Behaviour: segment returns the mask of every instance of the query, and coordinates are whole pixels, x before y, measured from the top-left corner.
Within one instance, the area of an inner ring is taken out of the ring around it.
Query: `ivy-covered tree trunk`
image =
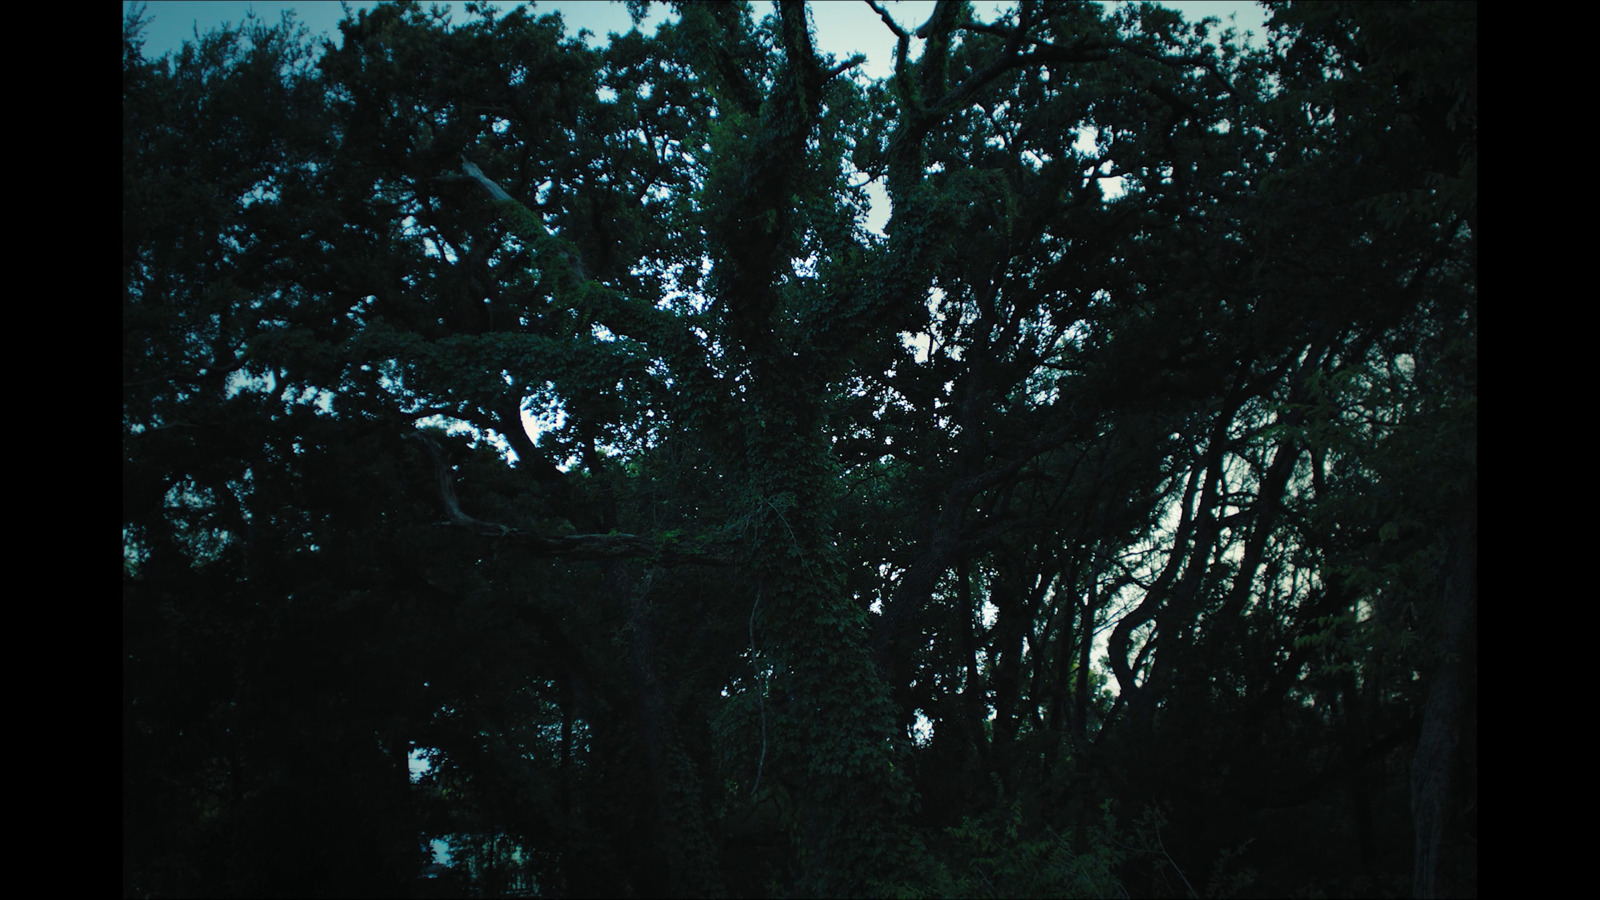
[[[803,2],[787,0],[779,5],[783,59],[771,91],[764,98],[738,69],[715,64],[736,46],[737,36],[728,20],[714,21],[710,10],[685,6],[684,18],[711,35],[706,66],[722,89],[725,130],[708,174],[713,289],[738,376],[746,385],[737,409],[745,458],[735,464],[744,474],[760,532],[749,561],[757,587],[751,615],[760,644],[757,664],[773,668],[764,703],[773,711],[763,727],[770,740],[769,773],[796,801],[800,892],[820,896],[858,896],[875,880],[892,878],[909,786],[894,763],[896,743],[884,683],[867,650],[865,606],[845,590],[836,544],[837,473],[825,432],[826,378],[835,368],[826,342],[799,322],[796,301],[779,287],[797,244],[795,215],[802,198],[829,196],[832,185],[810,183],[806,144],[818,126],[824,85],[838,72],[824,72],[812,46]]]
[[[767,729],[772,741],[769,774],[796,799],[801,893],[818,896],[856,896],[876,881],[894,879],[910,786],[896,765],[896,737],[885,687],[868,651],[866,609],[845,590],[837,551],[834,507],[837,479],[821,445],[815,396],[804,396],[791,384],[771,384],[764,389],[752,386],[752,486],[764,523],[752,563],[757,582],[754,615],[761,642],[760,664],[774,667],[766,703],[773,713]]]

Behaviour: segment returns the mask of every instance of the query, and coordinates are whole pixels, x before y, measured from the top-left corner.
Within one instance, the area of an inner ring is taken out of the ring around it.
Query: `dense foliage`
[[[1476,4],[1274,2],[1264,46],[1155,5],[1026,2],[993,22],[946,0],[919,26],[878,10],[899,41],[893,77],[878,82],[815,49],[804,3],[677,3],[668,24],[587,48],[552,15],[466,4],[466,22],[405,2],[348,15],[337,43],[251,19],[149,60],[134,12],[123,30],[124,893],[129,896],[726,895],[989,896],[1459,894],[1476,893]],[[864,226],[872,182],[893,205],[882,235]],[[431,837],[449,839],[453,869],[424,879]]]

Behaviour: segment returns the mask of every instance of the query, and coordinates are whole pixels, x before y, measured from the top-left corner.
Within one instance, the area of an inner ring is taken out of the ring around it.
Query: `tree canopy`
[[[590,48],[551,14],[467,2],[463,18],[407,1],[347,14],[339,43],[252,18],[150,60],[136,9],[123,25],[123,210],[124,894],[128,896],[752,896],[1459,895],[1476,893],[1476,3],[1274,1],[1265,43],[1153,4],[1021,3],[997,18],[942,0],[925,23],[870,4],[897,42],[893,76],[877,81],[815,47],[806,3],[677,3],[667,23]],[[866,226],[874,183],[891,205],[882,233]],[[428,839],[449,840],[452,866],[430,866]]]

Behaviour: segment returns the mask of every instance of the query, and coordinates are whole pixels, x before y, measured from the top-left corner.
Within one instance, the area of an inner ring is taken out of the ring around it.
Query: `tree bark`
[[[1445,586],[1431,636],[1441,654],[1428,692],[1419,741],[1411,769],[1411,802],[1414,832],[1413,895],[1421,898],[1477,896],[1476,845],[1477,742],[1476,729],[1476,502],[1450,547]]]

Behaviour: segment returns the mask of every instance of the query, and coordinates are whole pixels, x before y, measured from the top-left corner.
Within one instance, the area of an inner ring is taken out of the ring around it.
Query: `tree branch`
[[[868,6],[877,13],[898,39],[903,40],[908,40],[910,35],[904,28],[898,25],[886,10],[873,0],[865,0]]]
[[[541,218],[488,177],[463,154],[462,169],[466,176],[483,187],[497,207],[506,215],[507,223],[523,239],[529,242],[537,254],[553,253],[570,266],[572,283],[568,287],[575,287],[588,280],[587,270],[580,256],[572,247],[549,230]]]
[[[663,565],[690,564],[722,566],[732,565],[727,559],[700,552],[680,549],[668,542],[638,535],[620,533],[563,535],[552,537],[534,534],[518,528],[473,517],[462,509],[454,488],[452,471],[437,439],[424,431],[410,431],[403,437],[423,445],[433,462],[437,488],[447,516],[444,524],[462,528],[483,536],[504,539],[524,547],[539,555],[591,560],[604,559],[648,559]]]

